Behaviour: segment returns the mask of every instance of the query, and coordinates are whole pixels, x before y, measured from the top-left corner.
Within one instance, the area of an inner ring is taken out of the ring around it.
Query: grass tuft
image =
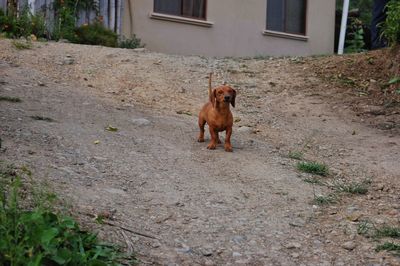
[[[330,195],[318,195],[314,196],[314,198],[313,203],[319,205],[327,205],[335,203],[337,201],[336,197],[332,194],[328,194]]]
[[[304,155],[301,151],[291,151],[288,153],[288,157],[292,159],[301,160],[303,159]]]
[[[303,172],[319,175],[323,176],[327,176],[329,173],[328,167],[324,164],[319,163],[315,162],[299,162],[297,165],[297,169]]]
[[[324,185],[325,183],[319,179],[315,177],[309,177],[311,178],[307,178],[303,179],[304,182],[312,184],[320,185]]]
[[[15,102],[22,102],[22,100],[20,98],[16,97],[4,96],[0,96],[0,101]]]
[[[399,254],[400,254],[400,244],[398,244],[391,242],[386,242],[383,244],[379,245],[376,247],[376,251],[378,251],[378,252],[383,250],[390,251],[394,251]]]
[[[12,44],[17,50],[21,50],[32,49],[33,46],[31,42],[27,41],[20,41],[14,40],[13,39]]]
[[[376,234],[375,232],[376,237],[385,237],[396,238],[400,238],[400,229],[399,227],[385,226],[384,227],[376,229]]]
[[[337,192],[342,192],[354,194],[359,194],[363,195],[367,193],[368,191],[369,186],[371,182],[367,179],[360,182],[350,182],[352,183],[336,182],[334,185],[334,187]]]

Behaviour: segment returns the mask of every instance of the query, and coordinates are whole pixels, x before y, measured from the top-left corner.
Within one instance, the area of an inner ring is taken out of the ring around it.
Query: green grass
[[[299,162],[297,165],[297,169],[303,172],[319,175],[323,176],[327,176],[329,173],[328,167],[324,164],[319,163],[315,162]]]
[[[20,41],[14,40],[13,39],[12,44],[17,50],[21,50],[32,49],[33,46],[31,42],[27,41]]]
[[[291,151],[288,153],[288,157],[292,159],[301,160],[303,159],[304,155],[301,151]]]
[[[400,238],[400,227],[384,226],[384,227],[376,229],[375,237],[385,237],[396,238]]]
[[[336,182],[334,185],[334,189],[338,192],[343,192],[353,194],[358,194],[362,195],[367,193],[369,188],[370,182],[370,181],[366,179],[360,182],[350,182],[352,183]]]
[[[21,102],[21,99],[17,97],[4,96],[0,96],[0,101],[15,102]]]
[[[366,220],[362,221],[361,220],[357,227],[357,232],[359,235],[370,236],[370,233],[373,228],[374,230],[374,225],[370,222]]]
[[[389,251],[393,251],[400,255],[400,244],[398,244],[391,242],[386,242],[383,244],[379,245],[376,247],[376,251],[379,251],[377,252],[384,250]]]
[[[130,265],[135,262],[135,258],[126,256],[119,248],[114,245],[102,243],[95,234],[81,229],[76,221],[69,216],[56,211],[47,206],[54,206],[50,199],[54,199],[54,194],[44,193],[36,193],[30,196],[31,188],[27,185],[28,181],[22,178],[31,174],[27,169],[18,170],[10,166],[0,162],[0,265],[121,265],[125,263]],[[34,198],[37,200],[28,200]]]

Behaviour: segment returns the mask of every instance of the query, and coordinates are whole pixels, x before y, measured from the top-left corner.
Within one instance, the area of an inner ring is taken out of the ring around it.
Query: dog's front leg
[[[233,151],[232,146],[230,140],[232,132],[232,127],[228,127],[226,130],[226,134],[225,143],[224,145],[225,151],[230,152],[232,152]]]
[[[215,149],[217,145],[218,134],[210,125],[209,127],[210,134],[211,136],[211,140],[207,147],[207,149],[211,149],[211,150]]]

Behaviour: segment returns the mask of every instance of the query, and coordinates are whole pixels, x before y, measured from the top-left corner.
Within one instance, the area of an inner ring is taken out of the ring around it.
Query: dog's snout
[[[225,102],[226,101],[230,101],[231,100],[231,96],[229,95],[225,96],[224,97]]]

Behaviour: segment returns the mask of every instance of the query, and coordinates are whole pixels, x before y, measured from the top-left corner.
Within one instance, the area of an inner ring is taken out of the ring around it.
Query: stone
[[[343,242],[342,247],[345,249],[351,251],[355,249],[356,247],[356,243],[352,241],[348,241],[344,243]]]
[[[240,127],[236,130],[239,132],[244,133],[248,133],[252,132],[252,129],[251,128],[246,126],[241,126],[243,127]]]
[[[296,249],[301,247],[301,244],[297,242],[290,242],[284,245],[287,249]]]
[[[136,119],[132,119],[132,123],[135,125],[139,126],[143,126],[150,125],[151,123],[150,121],[144,118],[138,118]]]

